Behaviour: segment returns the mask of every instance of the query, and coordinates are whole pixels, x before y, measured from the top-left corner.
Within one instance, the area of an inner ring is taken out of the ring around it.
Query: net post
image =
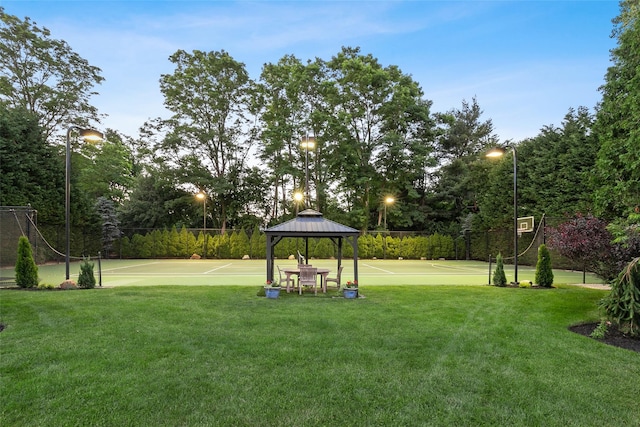
[[[98,255],[98,264],[99,282],[99,286],[102,287],[102,279],[101,260],[101,253],[99,250]]]
[[[489,269],[488,280],[488,284],[491,285],[491,275],[492,261],[492,257],[490,253],[489,256]]]

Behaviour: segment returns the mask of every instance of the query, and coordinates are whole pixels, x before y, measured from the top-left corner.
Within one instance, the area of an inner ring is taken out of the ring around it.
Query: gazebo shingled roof
[[[354,280],[358,281],[357,254],[357,239],[359,231],[334,221],[323,218],[322,213],[311,209],[307,209],[297,214],[296,218],[266,229],[265,232],[267,239],[267,279],[272,281],[274,270],[273,248],[283,237],[303,237],[307,240],[309,237],[337,239],[338,251],[338,268],[340,267],[342,258],[342,238],[346,239],[353,246],[354,260]],[[308,260],[308,244],[305,256]]]

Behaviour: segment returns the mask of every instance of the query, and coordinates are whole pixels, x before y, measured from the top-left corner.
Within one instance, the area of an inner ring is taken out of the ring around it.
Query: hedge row
[[[204,258],[229,259],[239,259],[246,255],[253,259],[264,259],[266,255],[266,235],[258,229],[254,229],[249,235],[244,229],[223,234],[205,234],[201,231],[196,234],[184,227],[179,232],[175,227],[170,230],[157,230],[144,234],[134,234],[131,238],[123,237],[117,246],[116,250],[122,258],[189,258],[195,254]],[[360,258],[370,259],[374,258],[435,259],[443,258],[452,259],[456,257],[455,245],[452,237],[438,234],[427,236],[404,236],[400,237],[384,236],[380,233],[362,235],[358,237],[358,254]],[[333,240],[309,238],[307,243],[304,238],[284,238],[274,247],[274,257],[285,258],[298,252],[305,253],[308,244],[310,258],[329,258],[337,256],[337,247]],[[353,248],[344,240],[343,245],[343,257],[353,257]]]

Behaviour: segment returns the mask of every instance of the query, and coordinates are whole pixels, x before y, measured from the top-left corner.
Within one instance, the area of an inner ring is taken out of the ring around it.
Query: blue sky
[[[491,119],[501,140],[519,140],[536,135],[544,125],[560,125],[568,109],[583,106],[594,108],[602,96],[598,91],[610,62],[612,20],[620,11],[616,0],[480,1],[381,1],[142,1],[113,1],[97,0],[67,1],[0,0],[5,12],[22,18],[27,17],[51,31],[53,38],[64,40],[92,65],[99,67],[105,80],[91,102],[106,116],[101,125],[137,138],[139,127],[149,118],[168,117],[159,88],[160,75],[174,71],[168,57],[177,50],[227,51],[233,58],[245,64],[251,77],[257,80],[263,64],[276,62],[285,55],[292,54],[304,61],[318,57],[327,60],[339,52],[342,46],[360,47],[363,54],[372,54],[383,66],[396,65],[421,85],[426,99],[433,101],[432,112],[442,112],[461,107],[462,101],[476,97],[484,112],[483,119]]]

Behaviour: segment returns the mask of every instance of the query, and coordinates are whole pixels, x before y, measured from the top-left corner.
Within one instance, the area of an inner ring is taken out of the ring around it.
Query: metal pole
[[[513,157],[513,178],[514,198],[513,202],[514,212],[514,273],[515,283],[518,284],[518,235],[517,231],[518,227],[518,223],[517,190],[517,161],[516,148],[512,145]]]
[[[308,152],[309,152],[308,148],[309,141],[307,136],[307,142],[305,146],[305,179],[305,191],[306,195],[305,206],[310,209],[309,196],[309,177],[308,156]]]
[[[65,280],[69,280],[70,276],[70,180],[71,166],[70,133],[77,127],[72,126],[68,128],[66,138],[66,146],[65,159],[66,163],[65,174],[65,236],[66,240],[65,261]]]
[[[384,228],[386,231],[387,227],[387,203],[385,200],[384,205]]]
[[[71,159],[70,135],[73,130],[77,130],[83,138],[94,141],[100,140],[104,138],[103,134],[92,129],[83,129],[73,125],[68,128],[66,136],[66,149],[65,156],[66,160],[65,177],[65,231],[66,243],[65,264],[66,280],[69,280],[70,276],[70,270],[69,266],[70,260],[70,189]]]
[[[99,286],[102,287],[102,277],[101,260],[101,252],[98,252],[98,262],[99,280]]]

